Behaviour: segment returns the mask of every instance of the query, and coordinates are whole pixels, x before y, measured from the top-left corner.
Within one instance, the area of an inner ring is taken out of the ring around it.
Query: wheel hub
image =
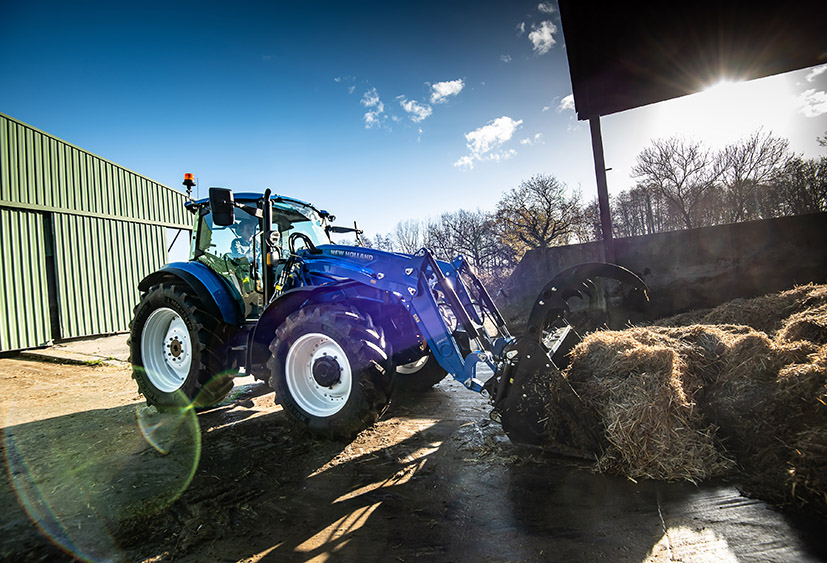
[[[169,343],[169,350],[173,357],[177,358],[181,355],[182,351],[182,346],[180,341],[176,338]]]
[[[342,369],[337,360],[337,358],[325,355],[316,359],[313,364],[312,373],[315,380],[320,386],[327,387],[332,386],[340,381]]]
[[[182,317],[178,312],[169,308],[162,307],[153,311],[146,320],[141,335],[141,356],[146,374],[151,384],[161,392],[170,393],[179,390],[187,379],[193,361],[193,350],[190,334]]]
[[[177,370],[188,358],[188,354],[186,349],[185,338],[181,333],[180,327],[171,325],[168,333],[164,342],[166,359],[170,366]]]
[[[311,416],[326,417],[336,415],[346,405],[354,383],[354,374],[347,353],[331,336],[320,333],[308,333],[302,335],[290,344],[284,363],[284,375],[289,392],[299,408]]]

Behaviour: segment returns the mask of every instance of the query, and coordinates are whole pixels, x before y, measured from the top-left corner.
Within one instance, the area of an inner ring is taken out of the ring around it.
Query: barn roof
[[[577,114],[582,121],[697,92],[722,79],[741,80],[753,79],[827,63],[827,2],[810,0],[781,2],[722,0],[701,2],[658,2],[635,0],[624,2],[598,2],[591,0],[558,0]]]

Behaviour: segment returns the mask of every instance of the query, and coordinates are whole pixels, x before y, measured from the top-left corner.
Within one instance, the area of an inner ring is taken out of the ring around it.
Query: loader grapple
[[[568,300],[575,297],[586,300],[592,297],[597,289],[593,278],[604,277],[628,284],[646,297],[647,287],[639,277],[627,269],[609,263],[585,263],[566,269],[553,278],[539,294],[529,315],[525,333],[513,343],[513,354],[506,354],[494,401],[493,417],[499,420],[511,441],[521,445],[541,447],[564,455],[593,458],[600,452],[592,451],[591,445],[600,442],[596,438],[597,427],[594,416],[583,405],[579,397],[562,374],[568,365],[568,354],[582,339],[566,321],[569,311]]]

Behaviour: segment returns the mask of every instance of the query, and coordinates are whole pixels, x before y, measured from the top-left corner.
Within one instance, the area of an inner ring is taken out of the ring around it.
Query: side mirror
[[[229,226],[235,223],[234,211],[235,205],[232,191],[226,188],[212,187],[209,190],[209,201],[213,224],[219,226]]]

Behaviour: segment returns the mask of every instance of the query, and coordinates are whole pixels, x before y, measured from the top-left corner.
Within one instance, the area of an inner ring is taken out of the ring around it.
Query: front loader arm
[[[476,367],[481,362],[488,364],[493,373],[496,369],[494,358],[497,349],[503,349],[509,336],[501,316],[479,281],[462,258],[455,259],[454,264],[438,261],[428,249],[424,248],[412,255],[385,252],[377,250],[330,245],[321,245],[316,254],[302,253],[300,257],[307,284],[321,286],[351,280],[390,294],[407,310],[420,333],[425,339],[437,363],[469,389],[481,392],[485,382],[476,379]],[[483,312],[493,310],[499,321],[495,323],[497,336],[492,338],[484,328]]]

